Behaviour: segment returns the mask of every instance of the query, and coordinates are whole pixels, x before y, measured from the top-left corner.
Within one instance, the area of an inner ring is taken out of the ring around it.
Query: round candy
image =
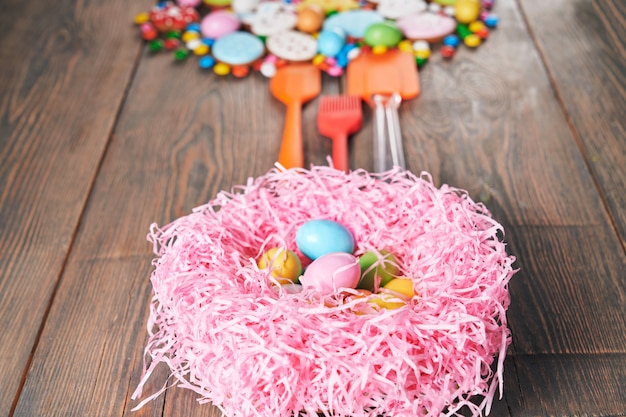
[[[258,267],[261,269],[270,268],[272,276],[277,279],[280,283],[291,283],[296,281],[302,273],[302,267],[301,262],[297,255],[292,251],[282,248],[272,248],[265,252],[258,261]]]
[[[372,10],[351,10],[335,14],[327,18],[323,26],[324,30],[338,28],[348,35],[356,39],[363,38],[368,27],[375,23],[379,23],[385,20],[383,16]]]
[[[488,14],[484,20],[485,25],[489,28],[495,28],[498,24],[498,19],[497,15],[493,14]]]
[[[402,39],[402,34],[395,24],[388,22],[372,24],[366,31],[364,37],[365,43],[373,47],[379,46],[392,47],[397,45]]]
[[[299,250],[310,259],[314,260],[328,253],[339,252],[352,253],[354,249],[354,239],[352,233],[342,225],[336,222],[329,220],[312,220],[303,224],[296,232],[296,243]]]
[[[232,65],[241,65],[251,63],[263,55],[264,51],[264,46],[262,41],[258,38],[250,33],[238,31],[221,37],[215,41],[212,51],[214,57],[219,61]]]
[[[300,61],[311,60],[317,53],[317,41],[313,36],[301,32],[293,31],[287,31],[275,34],[267,38],[266,45],[268,50],[277,57],[290,61]]]
[[[455,48],[459,45],[460,41],[459,37],[456,35],[452,34],[447,36],[443,39],[443,44]]]
[[[340,253],[328,253],[318,258],[309,265],[306,270],[300,281],[304,289],[313,289],[322,294],[327,295],[337,293],[343,288],[355,288],[359,280],[360,270],[358,260],[352,254]]]
[[[322,27],[325,17],[323,10],[319,6],[315,5],[311,5],[304,8],[298,13],[297,25],[297,29],[302,32],[311,33],[317,32]]]
[[[464,43],[467,47],[474,48],[478,47],[481,43],[481,39],[478,35],[474,34],[469,34],[471,35],[467,35],[464,39]]]
[[[479,0],[458,0],[454,7],[454,16],[458,22],[468,24],[472,22],[477,20],[479,16],[481,7]]]
[[[380,0],[376,9],[376,11],[384,17],[390,19],[395,19],[424,11],[427,7],[426,3],[421,0]]]
[[[238,18],[232,13],[223,10],[219,10],[210,13],[204,17],[201,23],[201,31],[203,36],[207,38],[213,38],[215,39],[225,35],[236,31],[240,25]]]
[[[366,289],[372,291],[377,291],[379,287],[385,285],[396,277],[400,273],[395,255],[384,249],[380,251],[380,256],[374,252],[365,252],[359,259],[359,263],[362,276],[357,288]]]
[[[327,56],[334,57],[340,52],[343,47],[345,43],[345,37],[340,30],[336,29],[334,30],[325,30],[320,33],[317,39],[317,48],[321,54]]]
[[[438,42],[446,36],[454,32],[456,28],[456,22],[453,18],[443,15],[428,13],[421,13],[399,19],[396,23],[398,27],[404,34],[406,38],[414,40],[424,40],[430,42]]]

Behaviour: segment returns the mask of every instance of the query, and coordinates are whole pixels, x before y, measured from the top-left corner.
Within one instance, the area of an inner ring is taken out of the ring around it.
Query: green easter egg
[[[402,33],[394,23],[390,22],[382,22],[373,24],[366,29],[364,36],[365,43],[373,47],[378,46],[395,47],[402,39]]]
[[[397,266],[397,261],[394,255],[388,251],[383,249],[379,252],[384,258],[380,261],[376,253],[372,252],[365,252],[359,259],[359,263],[361,270],[361,279],[356,287],[359,289],[365,289],[370,291],[374,291],[375,276],[377,276],[381,278],[380,287],[382,287],[390,281],[398,276],[400,272]],[[368,270],[375,262],[380,262],[380,264],[369,271]]]

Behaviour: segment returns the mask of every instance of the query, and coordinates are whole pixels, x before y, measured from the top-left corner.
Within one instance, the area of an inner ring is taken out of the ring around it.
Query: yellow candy
[[[454,14],[456,19],[459,23],[463,23],[468,24],[478,19],[480,13],[480,9],[481,5],[479,0],[457,0],[457,1],[454,7]]]
[[[317,66],[324,62],[326,58],[325,56],[321,54],[318,54],[313,58],[312,63]]]
[[[134,19],[134,23],[140,25],[149,21],[150,20],[149,15],[148,13],[140,13],[136,15]]]
[[[386,50],[388,49],[387,46],[381,45],[377,45],[372,48],[372,53],[375,54],[383,54],[388,51]]]
[[[299,278],[302,273],[302,266],[299,258],[294,252],[281,248],[273,248],[265,252],[259,260],[258,265],[260,269],[268,268],[271,266],[272,270],[271,275],[281,283],[293,283]]]
[[[398,296],[396,297],[402,298],[408,301],[414,296],[413,281],[409,278],[402,277],[393,279],[386,284],[381,291],[383,293]]]
[[[464,44],[468,47],[473,48],[477,47],[481,44],[481,40],[479,36],[475,34],[469,34],[471,35],[467,35],[464,39]]]
[[[221,63],[217,63],[214,67],[213,69],[216,75],[228,75],[230,72],[230,66],[226,65],[228,64]]]
[[[470,23],[468,27],[471,32],[474,33],[478,32],[482,30],[486,27],[484,23],[481,21],[475,21],[471,23]]]
[[[194,54],[199,56],[203,56],[209,53],[209,48],[207,45],[203,44],[200,45],[193,50]]]
[[[413,53],[413,46],[411,41],[407,40],[403,40],[398,43],[398,48],[403,52]]]
[[[418,50],[414,52],[414,56],[418,58],[428,59],[431,55],[431,51],[429,50]]]
[[[200,38],[200,34],[198,32],[192,31],[187,31],[182,34],[182,41],[186,43],[192,40],[198,39]]]

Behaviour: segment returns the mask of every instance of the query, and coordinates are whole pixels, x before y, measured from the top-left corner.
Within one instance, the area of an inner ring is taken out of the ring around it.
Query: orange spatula
[[[278,162],[286,168],[302,167],[304,166],[302,127],[302,105],[319,95],[321,88],[321,77],[319,69],[312,64],[290,64],[278,69],[275,75],[270,82],[270,90],[272,95],[287,106],[283,135],[278,158]]]
[[[374,108],[374,133],[375,137],[374,158],[375,170],[379,172],[390,168],[387,156],[391,154],[394,164],[404,167],[404,162],[401,138],[400,125],[398,120],[397,109],[402,99],[412,99],[421,93],[417,68],[412,55],[396,49],[390,50],[382,54],[375,54],[365,48],[360,55],[349,63],[347,71],[347,94],[355,94],[360,96]]]
[[[362,120],[361,97],[354,95],[338,95],[336,96],[325,96],[321,97],[318,111],[317,124],[318,129],[321,134],[332,139],[332,158],[334,167],[339,170],[348,171],[348,136],[360,129]]]

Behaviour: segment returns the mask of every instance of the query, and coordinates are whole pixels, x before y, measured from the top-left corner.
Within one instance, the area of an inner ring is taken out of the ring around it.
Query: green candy
[[[427,62],[427,59],[422,57],[417,57],[415,58],[417,66],[420,68]]]
[[[157,52],[163,49],[164,47],[164,43],[161,39],[157,39],[150,42],[149,42],[148,46],[150,51],[155,52]]]
[[[375,252],[365,252],[359,259],[359,263],[361,271],[361,278],[357,286],[358,289],[365,289],[370,291],[374,291],[375,276],[377,276],[381,278],[380,287],[382,287],[390,281],[398,276],[400,272],[397,266],[396,256],[384,249],[379,252],[383,257],[381,261]],[[368,271],[376,262],[381,262],[375,267]]]
[[[189,50],[181,48],[182,49],[178,49],[174,52],[174,56],[175,60],[181,61],[184,60],[189,56],[191,52]]]
[[[364,42],[373,47],[378,46],[395,47],[402,39],[402,33],[393,22],[382,22],[380,23],[375,23],[368,27],[364,35]]]

